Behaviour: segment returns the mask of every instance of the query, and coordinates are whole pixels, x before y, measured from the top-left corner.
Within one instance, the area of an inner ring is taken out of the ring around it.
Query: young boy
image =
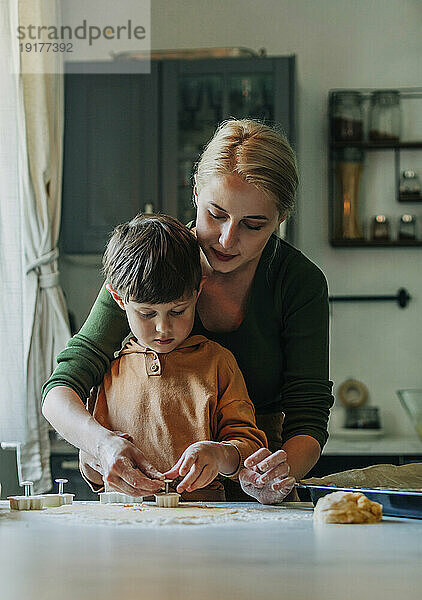
[[[256,427],[253,405],[249,398],[242,374],[231,352],[200,335],[190,336],[195,317],[195,307],[202,285],[199,247],[192,233],[174,218],[162,215],[139,215],[131,221],[116,228],[108,244],[103,261],[108,290],[120,307],[125,310],[133,336],[113,362],[98,391],[94,412],[95,419],[105,428],[126,433],[154,467],[170,479],[183,478],[177,487],[183,499],[217,501],[225,500],[223,484],[216,478],[218,474],[235,479],[245,459],[259,448],[266,446],[265,434]]]

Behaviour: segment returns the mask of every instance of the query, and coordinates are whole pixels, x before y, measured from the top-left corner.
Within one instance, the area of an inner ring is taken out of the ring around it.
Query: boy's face
[[[131,301],[125,304],[115,290],[107,285],[108,290],[116,301],[126,312],[131,330],[140,344],[158,353],[169,353],[180,345],[189,335],[192,329],[194,322],[196,303],[199,293],[195,291],[194,293],[169,303],[163,304],[138,303]]]

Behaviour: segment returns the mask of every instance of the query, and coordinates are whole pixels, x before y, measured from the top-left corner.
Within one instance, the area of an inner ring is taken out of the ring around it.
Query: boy
[[[118,304],[126,313],[133,337],[125,346],[107,373],[97,395],[93,417],[106,429],[125,432],[153,466],[170,479],[183,477],[177,488],[183,499],[217,501],[224,500],[224,487],[216,477],[220,474],[235,479],[245,459],[259,448],[266,446],[265,434],[256,427],[253,406],[248,396],[243,377],[232,354],[220,345],[199,335],[189,336],[194,324],[196,303],[202,287],[199,246],[190,231],[175,219],[162,215],[139,215],[131,221],[116,228],[108,244],[103,261],[108,290]]]

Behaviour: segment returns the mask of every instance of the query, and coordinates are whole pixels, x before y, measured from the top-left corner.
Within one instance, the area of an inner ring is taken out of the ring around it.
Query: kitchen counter
[[[62,522],[58,517],[31,513],[8,513],[8,503],[3,501],[0,505],[0,596],[6,600],[91,600],[95,598],[106,600],[121,598],[125,600],[222,600],[274,599],[301,600],[393,599],[420,600],[422,585],[422,521],[385,517],[382,523],[374,525],[315,525],[309,514],[312,509],[305,503],[292,503],[279,509],[292,512],[293,518],[280,521],[246,522],[161,527],[119,526]],[[261,504],[236,505],[267,510]]]
[[[422,455],[422,440],[416,436],[398,437],[400,436],[384,436],[373,439],[345,439],[336,436],[334,431],[330,436],[323,450],[323,455],[355,455],[362,454],[366,455],[370,454],[379,455]]]
[[[375,439],[359,440],[344,439],[336,436],[336,432],[332,432],[322,453],[327,455],[338,454],[372,454],[413,455],[422,454],[422,441],[416,436],[409,435],[408,437],[386,435]],[[67,454],[76,456],[78,452],[76,448],[61,438],[52,437],[51,442],[51,455],[63,455]]]

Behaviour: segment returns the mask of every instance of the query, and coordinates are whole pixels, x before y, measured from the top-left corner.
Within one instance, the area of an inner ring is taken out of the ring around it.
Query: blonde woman
[[[299,251],[277,237],[275,233],[293,208],[298,179],[294,153],[285,138],[272,128],[251,120],[230,120],[221,124],[200,158],[195,175],[194,200],[197,207],[196,222],[191,225],[202,249],[202,269],[206,278],[197,305],[194,333],[202,334],[228,348],[234,355],[243,373],[256,413],[257,424],[267,435],[270,450],[261,449],[247,459],[239,475],[240,484],[245,493],[263,503],[270,504],[283,500],[292,489],[295,480],[301,479],[316,463],[327,438],[327,420],[332,403],[331,384],[328,377],[328,301],[326,280],[321,271]],[[86,323],[58,357],[58,366],[44,387],[44,415],[57,418],[57,397],[66,398],[75,420],[86,417],[84,401],[92,387],[100,383],[114,355],[130,330],[125,315],[103,287]],[[104,477],[119,480],[137,496],[153,493],[160,488],[156,470],[126,438],[111,434],[107,450],[91,447],[88,426],[84,448],[84,469],[90,480],[102,483]],[[243,499],[239,485],[227,491],[227,500]],[[102,467],[98,454],[107,452],[107,474]]]

